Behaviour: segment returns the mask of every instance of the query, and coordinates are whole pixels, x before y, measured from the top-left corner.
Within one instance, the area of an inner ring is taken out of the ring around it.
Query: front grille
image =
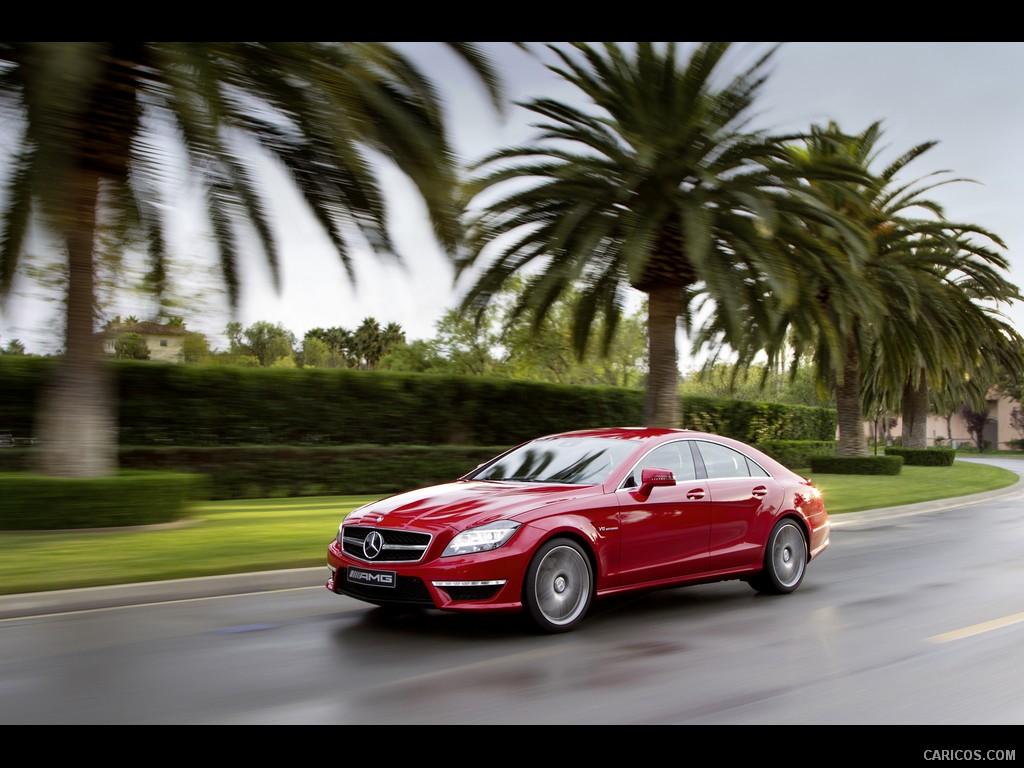
[[[365,526],[347,526],[342,529],[343,533],[342,546],[345,553],[352,557],[367,562],[381,563],[392,562],[417,562],[422,558],[431,540],[430,534]],[[365,538],[372,532],[379,532],[383,538],[383,547],[376,557],[370,558],[366,556],[363,546]]]
[[[346,581],[344,571],[340,571],[335,579],[335,592],[371,602],[377,604],[398,604],[419,605],[429,607],[434,607],[434,603],[423,581],[419,578],[400,576],[397,585],[393,588],[384,588]]]

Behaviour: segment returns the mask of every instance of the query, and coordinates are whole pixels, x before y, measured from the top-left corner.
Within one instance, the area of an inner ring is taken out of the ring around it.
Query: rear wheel
[[[547,542],[538,549],[527,570],[524,588],[524,601],[531,619],[538,628],[547,633],[567,632],[585,616],[593,597],[594,582],[590,561],[582,547],[570,539],[558,538]]]
[[[754,589],[760,592],[772,594],[783,594],[793,592],[801,583],[806,569],[807,561],[807,545],[801,528],[793,519],[785,518],[776,524],[769,537],[765,553],[762,571],[749,582]]]

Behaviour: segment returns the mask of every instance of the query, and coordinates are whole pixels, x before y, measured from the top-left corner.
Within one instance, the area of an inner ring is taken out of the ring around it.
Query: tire
[[[779,521],[774,527],[769,537],[765,552],[762,570],[748,582],[758,592],[769,594],[786,594],[792,592],[798,588],[803,579],[808,561],[806,541],[801,528],[793,519],[786,518]]]
[[[546,633],[557,633],[569,631],[584,618],[592,600],[594,589],[594,578],[589,558],[581,546],[568,538],[557,538],[544,543],[537,551],[529,564],[524,585],[524,601],[529,617],[537,628]]]

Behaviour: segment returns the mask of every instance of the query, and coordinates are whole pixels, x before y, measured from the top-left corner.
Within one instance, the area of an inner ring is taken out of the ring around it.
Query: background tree
[[[184,337],[180,354],[180,362],[187,363],[205,363],[211,361],[212,351],[207,338],[204,334],[197,332],[188,332]]]
[[[241,331],[240,338],[234,337],[231,342],[231,353],[255,357],[261,367],[271,367],[284,358],[293,358],[296,341],[295,335],[280,323],[272,324],[267,321],[258,321]]]
[[[4,346],[2,350],[0,350],[0,354],[13,355],[25,355],[26,353],[23,343],[18,339],[10,339]]]
[[[978,348],[987,349],[999,359],[1008,354],[1016,336],[984,303],[1010,300],[1017,291],[1005,278],[1006,260],[993,246],[1002,247],[998,238],[976,225],[947,221],[942,207],[926,195],[941,185],[965,180],[947,178],[945,170],[905,183],[899,176],[908,165],[935,145],[933,141],[914,146],[879,171],[881,127],[877,122],[858,135],[845,135],[835,123],[813,127],[802,142],[787,146],[787,160],[796,167],[795,175],[808,177],[807,192],[850,222],[851,231],[860,231],[867,247],[850,250],[857,240],[836,238],[829,230],[811,226],[806,231],[834,245],[833,269],[805,270],[801,284],[804,298],[785,307],[776,303],[759,304],[757,294],[769,294],[764,281],[752,280],[746,294],[750,303],[769,320],[750,324],[740,333],[726,334],[721,320],[712,323],[747,362],[763,350],[772,362],[785,355],[811,355],[822,386],[835,392],[839,424],[839,455],[866,455],[865,413],[904,410],[910,444],[924,447],[929,378],[953,387],[980,364]],[[833,165],[838,157],[861,171],[862,179],[815,181],[813,168],[825,162]],[[794,230],[779,229],[792,240]],[[813,262],[828,267],[828,260]]]
[[[1014,300],[1019,292],[1003,275],[1010,265],[1000,250],[1005,247],[999,237],[977,225],[947,220],[943,206],[927,195],[939,186],[967,181],[939,171],[906,183],[898,178],[902,170],[937,144],[933,141],[914,146],[882,170],[873,189],[864,187],[868,230],[872,233],[871,257],[866,265],[867,278],[886,291],[886,311],[880,318],[859,314],[856,323],[865,392],[861,401],[873,399],[903,412],[903,446],[920,449],[927,446],[926,422],[929,405],[929,386],[959,388],[965,381],[964,373],[980,372],[985,359],[1007,361],[1009,348],[1021,339],[990,305]],[[881,129],[876,122],[855,139],[866,170],[878,164]]]
[[[341,368],[348,368],[357,367],[358,361],[353,348],[353,336],[351,331],[341,327],[322,328],[318,327],[308,330],[304,336],[304,365],[312,367]]]
[[[522,279],[512,278],[495,303],[496,314],[494,322],[500,348],[503,352],[501,374],[511,378],[554,382],[566,384],[601,385],[642,388],[646,382],[647,366],[646,307],[642,306],[638,312],[622,315],[607,346],[600,346],[593,340],[605,338],[604,318],[598,318],[590,340],[582,351],[576,346],[574,323],[574,309],[579,300],[579,292],[572,288],[554,302],[541,317],[531,310],[524,312],[517,309],[526,289]]]
[[[457,309],[447,310],[437,323],[435,340],[437,353],[448,361],[451,368],[450,372],[462,375],[503,375],[503,363],[498,354],[500,339],[500,329],[496,322],[497,312],[494,307],[487,311],[472,317]]]
[[[747,128],[775,48],[732,77],[725,68],[730,43],[701,43],[684,62],[677,59],[676,45],[640,42],[627,51],[614,44],[574,43],[570,52],[551,47],[560,64],[550,68],[587,97],[588,109],[545,98],[524,105],[541,119],[535,145],[501,150],[483,159],[470,189],[480,207],[472,219],[470,250],[457,262],[460,273],[480,261],[484,267],[465,297],[464,307],[478,310],[488,303],[511,276],[533,266],[519,309],[541,319],[559,297],[578,288],[580,297],[573,308],[575,348],[582,351],[600,316],[607,346],[616,328],[629,288],[647,295],[648,370],[645,419],[649,425],[680,426],[679,373],[676,337],[694,294],[706,294],[734,311],[744,283],[756,275],[767,275],[776,302],[795,301],[802,268],[789,262],[787,251],[773,247],[772,228],[780,209],[808,206],[831,221],[837,218],[811,197],[786,195],[787,180],[769,171],[782,147],[778,139]]]
[[[752,401],[762,401],[819,407],[825,406],[834,407],[834,400],[824,399],[820,396],[815,372],[810,362],[804,361],[791,370],[780,369],[763,363],[748,364],[735,364],[717,363],[689,371],[681,382],[680,391],[684,395],[723,397]]]
[[[405,343],[405,333],[398,323],[391,322],[382,327],[375,318],[368,317],[353,331],[341,327],[323,328],[313,328],[306,332],[303,342],[303,365],[309,367],[376,369],[382,358],[395,348]]]
[[[321,339],[307,334],[304,338],[302,344],[302,349],[303,367],[323,368],[340,367],[331,363],[333,353],[329,345]]]
[[[538,323],[528,315],[516,312],[514,308],[524,288],[522,280],[513,277],[477,321],[456,309],[448,311],[436,325],[436,337],[401,343],[390,348],[378,365],[381,369],[428,373],[463,374],[587,385],[599,385],[641,388],[646,375],[646,327],[643,308],[620,320],[607,351],[591,344],[581,359],[573,345],[573,294],[560,298]]]
[[[353,331],[352,348],[359,368],[368,370],[372,370],[376,365],[384,351],[381,336],[381,328],[376,318],[368,317]]]
[[[40,470],[49,475],[96,476],[116,470],[114,391],[106,379],[95,334],[98,231],[106,227],[123,234],[114,244],[143,240],[149,245],[149,284],[159,293],[166,277],[169,257],[161,212],[162,185],[180,155],[205,206],[230,304],[237,305],[240,288],[238,226],[248,225],[256,234],[276,284],[280,259],[266,199],[259,195],[263,159],[268,156],[284,168],[337,251],[350,277],[354,277],[350,250],[359,244],[382,256],[395,254],[376,163],[382,158],[395,164],[418,189],[441,247],[453,252],[460,236],[456,171],[445,130],[443,109],[431,84],[409,60],[386,43],[136,42],[4,42],[0,44],[0,99],[12,138],[4,189],[0,246],[0,295],[8,294],[34,220],[60,240],[67,254],[66,344],[55,379],[43,397],[38,425]],[[485,59],[468,43],[448,43],[482,78],[495,96],[495,78]]]
[[[983,401],[977,401],[973,404],[964,404],[960,410],[960,414],[972,439],[979,453],[983,452],[989,447],[988,442],[985,438],[985,427],[992,422],[990,405]]]
[[[405,343],[405,333],[400,324],[393,322],[389,322],[381,331],[381,342],[382,356],[387,354],[395,347]]]
[[[1024,340],[996,308],[1017,296],[1017,289],[999,273],[1007,265],[1002,257],[985,262],[962,253],[952,259],[934,258],[930,270],[922,271],[914,278],[919,299],[896,302],[887,322],[880,326],[865,369],[865,391],[867,399],[884,404],[902,413],[902,443],[904,447],[922,449],[927,447],[927,418],[935,401],[932,391],[944,392],[947,400],[962,404],[984,396],[1000,370],[1020,370],[1020,350]]]
[[[1018,444],[1024,441],[1024,411],[1018,406],[1016,406],[1011,410],[1009,422],[1010,426],[1015,429],[1022,438],[1015,441]]]
[[[128,332],[120,335],[114,343],[115,358],[120,359],[145,360],[150,360],[150,350],[144,338],[140,334],[133,332]]]
[[[443,356],[439,350],[439,343],[433,339],[417,339],[412,341],[396,345],[386,354],[382,358],[378,366],[380,370],[399,371],[419,373],[444,374],[450,374],[455,372],[453,363]]]

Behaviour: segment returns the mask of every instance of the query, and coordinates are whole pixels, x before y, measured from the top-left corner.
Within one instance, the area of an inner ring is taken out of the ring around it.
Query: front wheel
[[[582,547],[570,539],[558,538],[547,542],[539,548],[528,566],[524,588],[524,601],[533,623],[544,632],[555,633],[568,631],[585,616],[593,597],[594,582],[590,561]]]
[[[762,571],[749,582],[754,589],[760,592],[772,594],[785,594],[795,591],[802,581],[807,563],[807,546],[802,530],[796,522],[789,518],[778,521],[769,537],[765,553]]]

